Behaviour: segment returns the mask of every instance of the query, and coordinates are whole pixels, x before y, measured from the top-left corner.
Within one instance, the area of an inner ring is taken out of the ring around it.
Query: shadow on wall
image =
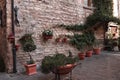
[[[0,72],[5,72],[5,64],[3,59],[0,55]]]

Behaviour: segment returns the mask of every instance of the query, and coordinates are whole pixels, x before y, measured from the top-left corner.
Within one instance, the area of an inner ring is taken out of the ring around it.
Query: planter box
[[[31,64],[27,65],[27,63],[25,66],[26,70],[26,74],[29,75],[36,74],[37,73],[36,68],[36,64]]]

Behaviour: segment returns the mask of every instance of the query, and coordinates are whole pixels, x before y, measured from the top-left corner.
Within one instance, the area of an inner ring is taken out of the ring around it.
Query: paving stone
[[[82,60],[80,61],[81,65],[79,65],[73,69],[72,74],[72,80],[120,80],[120,52],[102,52],[102,54],[98,55],[93,55],[92,57],[88,58],[86,56],[85,60]],[[29,76],[23,73],[10,74],[4,73],[0,73],[0,80],[55,80],[54,78],[54,74],[50,73],[51,74],[46,74],[46,75],[42,73],[39,70],[38,73],[34,75]],[[61,80],[69,80],[69,75],[63,75],[65,76],[61,76]]]

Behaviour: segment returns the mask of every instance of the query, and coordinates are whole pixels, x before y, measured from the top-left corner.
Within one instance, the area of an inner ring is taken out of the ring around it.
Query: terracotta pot
[[[66,64],[68,65],[57,67],[59,68],[55,68],[52,72],[56,74],[64,75],[67,74],[72,71],[72,69],[77,65],[75,64]]]
[[[99,55],[101,51],[101,49],[99,48],[95,48],[93,49],[94,53],[95,54]]]
[[[67,38],[66,37],[62,39],[63,44],[64,43],[67,43]]]
[[[15,37],[13,36],[15,35],[12,34],[8,35],[8,40],[11,44],[13,42]]]
[[[85,53],[78,53],[79,58],[80,60],[84,60],[85,58]]]
[[[51,36],[43,35],[44,40],[52,39],[53,36]]]
[[[26,74],[29,75],[36,74],[37,73],[36,68],[36,64],[31,64],[27,65],[27,63],[25,66],[26,70]]]
[[[86,57],[91,57],[93,53],[93,52],[94,51],[90,50],[86,52]]]
[[[61,38],[56,38],[55,40],[56,42],[60,42],[61,40]]]
[[[19,49],[20,45],[18,44],[16,44],[15,47],[16,51]]]

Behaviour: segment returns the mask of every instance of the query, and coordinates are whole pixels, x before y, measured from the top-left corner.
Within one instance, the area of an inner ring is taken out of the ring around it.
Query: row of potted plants
[[[78,53],[78,55],[79,59],[83,59],[79,57],[81,56],[79,55],[84,54],[85,56],[85,52],[87,57],[89,57],[93,55],[88,53],[94,53],[91,51],[89,51],[93,49],[93,46],[95,46],[99,44],[95,42],[95,38],[93,33],[89,32],[86,32],[84,33],[82,35],[76,34],[73,36],[68,38],[70,38],[70,44],[74,45],[79,51],[80,49],[80,53]],[[70,56],[72,56],[69,51],[69,56],[70,57],[65,57],[67,56],[58,53],[52,56],[48,56],[44,57],[44,60],[43,58],[41,68],[43,72],[47,70],[49,71],[46,72],[51,72],[51,71],[52,70],[55,73],[56,73],[53,68],[56,67],[65,65],[69,66],[66,64],[72,64],[76,62],[75,60],[74,62],[75,58],[71,57]],[[22,46],[22,49],[29,55],[30,59],[25,65],[28,76],[29,75],[36,73],[36,68],[33,68],[29,69],[28,67],[35,65],[33,66],[37,67],[35,66],[37,65],[33,64],[34,62],[31,55],[30,56],[30,52],[36,49],[36,45],[34,43],[32,36],[32,34],[26,34],[22,36],[19,40]],[[34,70],[31,74],[30,71],[31,71]],[[72,65],[71,70],[73,67]],[[88,51],[88,52],[85,51],[89,50]],[[61,58],[58,57],[62,56],[61,57]],[[95,49],[93,50],[96,51]],[[98,52],[94,52],[96,53]],[[48,70],[50,69],[51,69],[51,70]],[[44,34],[45,36],[45,33]]]
[[[83,53],[79,52],[81,53],[78,53],[79,58],[80,60],[84,60],[86,56],[87,57],[91,57],[93,54],[98,55],[101,53],[101,49],[99,48],[94,48],[93,50],[89,50]]]
[[[48,29],[46,31],[45,29],[42,33],[43,40],[46,41],[53,38],[53,31]],[[65,43],[67,42],[67,37],[63,35],[64,36],[60,36],[55,39],[55,42],[58,43],[60,42]]]
[[[101,53],[98,51],[100,51],[99,44],[99,43],[96,39],[94,35],[94,33],[90,32],[84,32],[82,35],[78,34],[74,34],[74,36],[70,37],[70,44],[71,44],[77,48],[80,52],[77,54],[80,56],[86,56],[84,55],[88,56],[91,56],[93,52],[97,54]],[[81,57],[80,59],[82,59]]]

